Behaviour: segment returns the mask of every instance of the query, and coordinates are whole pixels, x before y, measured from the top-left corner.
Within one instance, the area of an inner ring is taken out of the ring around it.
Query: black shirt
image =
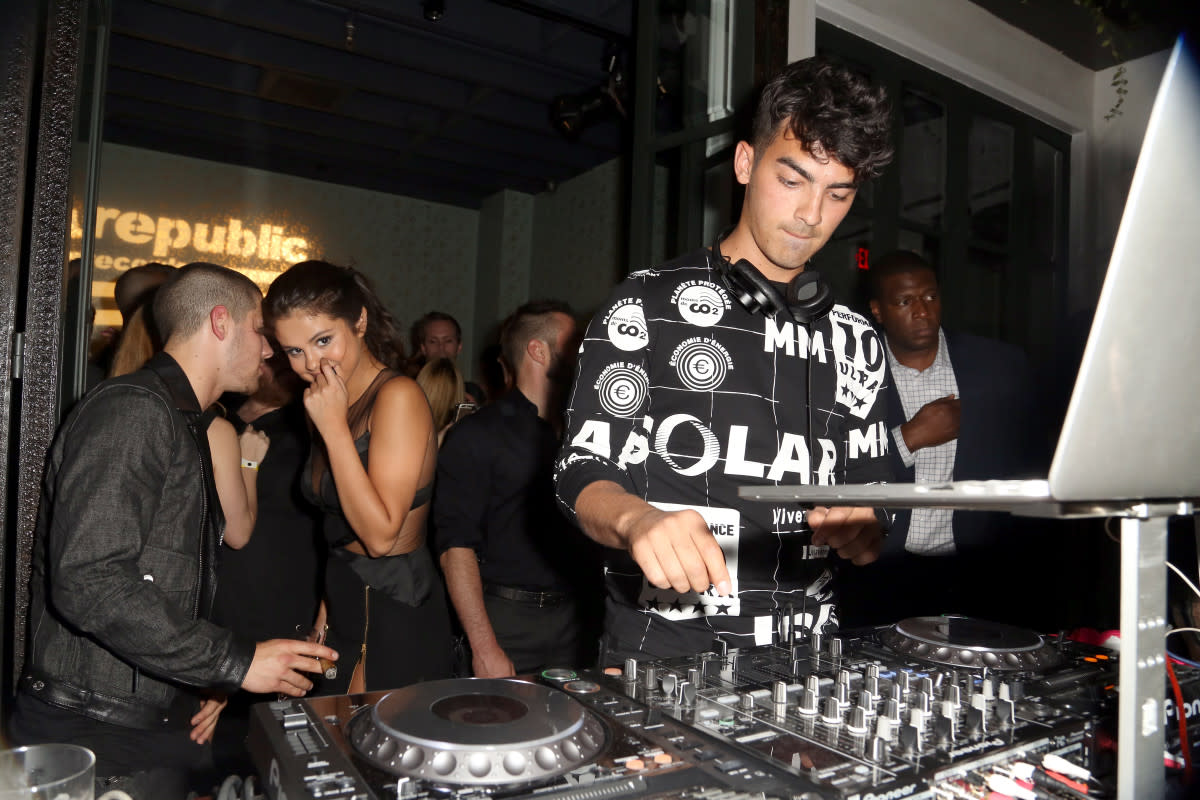
[[[563,591],[578,588],[577,576],[583,568],[596,572],[598,562],[591,551],[594,546],[560,512],[555,499],[552,470],[559,443],[551,425],[538,416],[537,408],[516,388],[495,402],[464,418],[449,430],[439,453],[433,505],[433,543],[438,555],[453,547],[475,549],[480,561],[480,573],[484,582],[538,591]]]
[[[326,547],[319,537],[317,512],[300,494],[300,474],[309,452],[309,437],[302,404],[297,402],[263,415],[250,424],[270,437],[270,445],[257,477],[258,516],[250,541],[240,550],[223,547],[213,621],[256,641],[295,637],[297,624],[309,628],[314,622],[323,582],[320,562]],[[246,426],[233,414],[230,419],[240,431]]]

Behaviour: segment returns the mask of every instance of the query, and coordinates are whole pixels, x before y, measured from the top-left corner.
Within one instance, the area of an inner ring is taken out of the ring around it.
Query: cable
[[[1200,598],[1200,590],[1180,569],[1167,560],[1166,566],[1177,575],[1180,579],[1184,581],[1189,588]]]
[[[1200,668],[1200,663],[1172,653],[1168,653],[1168,657],[1178,663],[1196,668]]]
[[[1190,749],[1187,733],[1186,714],[1186,708],[1180,686],[1170,659],[1166,662],[1167,672],[1176,703],[1176,711],[1180,732],[1180,745],[1184,766],[1184,784],[1190,784],[1192,777],[1192,767]]]

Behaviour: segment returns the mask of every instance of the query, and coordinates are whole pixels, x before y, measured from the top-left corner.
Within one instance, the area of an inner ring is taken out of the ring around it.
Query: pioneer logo
[[[850,795],[848,800],[897,800],[912,795],[918,788],[918,784],[910,784],[905,786],[896,788],[882,793],[869,792],[862,795]]]

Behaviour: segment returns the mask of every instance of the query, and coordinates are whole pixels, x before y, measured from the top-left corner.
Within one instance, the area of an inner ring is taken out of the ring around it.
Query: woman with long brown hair
[[[347,658],[359,654],[353,670],[342,668],[335,682],[321,687],[327,694],[380,689],[451,676],[450,622],[441,580],[425,543],[425,533],[438,445],[428,403],[418,385],[398,371],[404,355],[396,323],[360,272],[319,261],[307,261],[293,266],[270,285],[263,313],[293,370],[308,384],[303,403],[314,428],[313,447],[301,489],[324,511],[324,533],[331,549],[326,571],[325,619],[318,619],[318,630],[328,625],[328,643]]]

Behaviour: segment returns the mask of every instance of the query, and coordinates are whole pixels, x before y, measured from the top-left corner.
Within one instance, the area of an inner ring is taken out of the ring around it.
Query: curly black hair
[[[891,141],[891,108],[883,88],[871,85],[861,76],[835,61],[823,56],[793,62],[768,81],[761,93],[752,125],[752,142],[757,156],[762,154],[785,125],[804,148],[815,156],[831,157],[854,171],[856,183],[878,176],[892,159],[894,151]]]

